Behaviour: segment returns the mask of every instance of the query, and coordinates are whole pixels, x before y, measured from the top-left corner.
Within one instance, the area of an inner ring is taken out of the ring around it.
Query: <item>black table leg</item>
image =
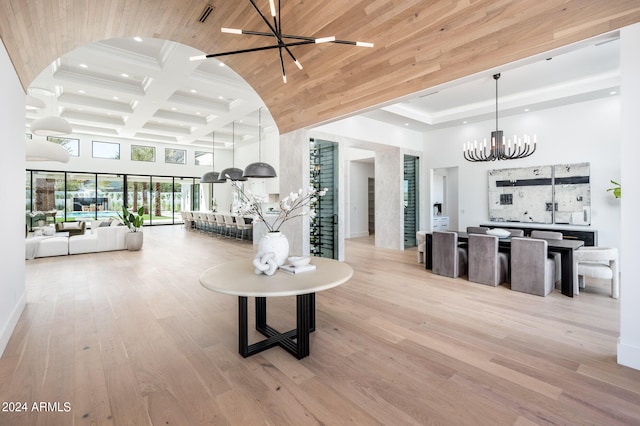
[[[569,297],[573,297],[574,284],[573,281],[574,277],[573,270],[573,249],[564,249],[560,251],[561,257],[561,293]]]
[[[248,338],[247,301],[247,297],[239,296],[238,300],[239,302],[238,318],[239,320],[239,352],[243,357],[247,357],[249,355],[248,350]]]
[[[250,345],[248,343],[248,326],[247,297],[239,296],[239,353],[245,358],[275,346],[280,346],[298,359],[301,359],[309,355],[309,334],[315,330],[315,292],[296,296],[296,328],[287,332],[281,333],[266,323],[266,297],[256,297],[256,330],[268,338]]]

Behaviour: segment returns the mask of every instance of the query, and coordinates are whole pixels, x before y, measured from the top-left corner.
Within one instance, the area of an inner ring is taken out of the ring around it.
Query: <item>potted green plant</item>
[[[142,206],[138,209],[137,214],[130,212],[123,206],[122,209],[122,213],[117,213],[120,219],[128,229],[129,231],[125,236],[126,245],[128,250],[133,251],[137,251],[141,249],[143,241],[143,234],[140,230],[143,224],[144,207]]]
[[[617,185],[613,187],[608,189],[607,188],[607,192],[612,191],[615,198],[621,198],[621,184],[612,180],[610,182],[615,185]]]

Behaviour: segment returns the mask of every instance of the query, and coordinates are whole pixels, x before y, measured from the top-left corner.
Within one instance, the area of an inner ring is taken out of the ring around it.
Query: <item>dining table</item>
[[[565,239],[557,240],[545,239],[547,246],[549,252],[553,252],[560,253],[561,259],[561,293],[566,296],[570,297],[574,297],[574,263],[573,256],[575,250],[585,245],[585,241],[572,239],[570,240]],[[427,232],[425,240],[425,269],[432,270],[432,234]],[[511,237],[499,238],[498,242],[499,248],[509,253],[511,246]],[[458,232],[458,239],[459,243],[463,243],[468,242],[468,233],[464,232]]]

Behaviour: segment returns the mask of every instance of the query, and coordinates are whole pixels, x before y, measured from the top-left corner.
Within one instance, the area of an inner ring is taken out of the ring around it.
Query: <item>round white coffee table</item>
[[[315,330],[315,293],[341,285],[351,278],[353,271],[348,264],[331,259],[312,257],[310,263],[316,266],[316,270],[293,274],[279,270],[273,276],[255,275],[252,259],[241,259],[214,266],[204,271],[198,280],[205,288],[219,293],[238,296],[239,304],[239,352],[244,358],[275,346],[280,346],[299,359],[309,356],[309,334]],[[282,333],[266,324],[266,297],[297,296],[297,323],[295,329]],[[249,346],[248,340],[247,297],[256,297],[256,329],[268,338]]]

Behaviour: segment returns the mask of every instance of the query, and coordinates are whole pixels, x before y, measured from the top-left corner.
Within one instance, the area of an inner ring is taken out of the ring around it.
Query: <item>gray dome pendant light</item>
[[[214,146],[215,136],[215,132],[212,132],[212,171],[207,172],[203,174],[200,180],[201,183],[219,183],[219,173],[214,171],[215,169],[215,160],[214,162],[215,157],[214,152],[215,148]]]
[[[249,180],[245,177],[243,177],[243,170],[235,167],[235,120],[232,124],[233,158],[232,163],[234,167],[226,168],[220,172],[220,179],[235,181],[244,181]]]
[[[259,161],[250,164],[245,168],[243,176],[249,178],[273,178],[277,177],[275,169],[269,164],[261,161],[261,141],[262,133],[261,108],[259,108],[259,121],[258,125],[259,133]]]

